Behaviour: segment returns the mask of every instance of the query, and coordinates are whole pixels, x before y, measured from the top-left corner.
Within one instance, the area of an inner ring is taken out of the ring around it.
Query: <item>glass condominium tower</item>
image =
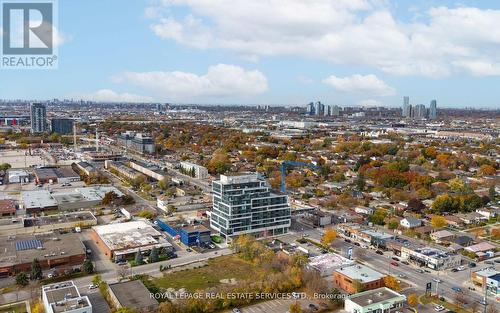
[[[278,235],[287,233],[291,224],[291,212],[286,195],[273,193],[271,191],[271,187],[261,175],[257,173],[232,176],[221,175],[219,181],[214,181],[212,185],[213,197],[213,208],[210,218],[210,226],[219,232],[223,237],[229,238],[245,234],[249,234],[255,237],[262,237]]]

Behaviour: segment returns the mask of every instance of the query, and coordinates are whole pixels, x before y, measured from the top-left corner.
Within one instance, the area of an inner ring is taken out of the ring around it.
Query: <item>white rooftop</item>
[[[113,250],[134,249],[139,247],[154,246],[166,246],[167,241],[163,242],[161,233],[156,230],[150,225],[144,221],[132,221],[130,222],[94,226],[92,228],[99,236],[108,247],[109,249]]]
[[[360,264],[355,264],[345,267],[341,267],[335,271],[338,272],[354,280],[358,280],[364,283],[366,283],[381,279],[385,276],[385,275],[364,265]]]
[[[57,201],[54,198],[50,192],[46,190],[35,190],[31,191],[21,191],[21,200],[23,204],[25,209],[32,208],[40,208],[53,207],[58,205]]]
[[[246,174],[229,176],[225,175],[220,175],[220,180],[221,184],[238,184],[245,183],[254,182],[259,180],[259,175],[256,173],[252,173],[250,174]]]
[[[338,254],[334,253],[330,253],[328,254],[324,254],[309,258],[309,266],[317,269],[321,271],[328,269],[335,268],[352,265],[353,261],[346,258]]]

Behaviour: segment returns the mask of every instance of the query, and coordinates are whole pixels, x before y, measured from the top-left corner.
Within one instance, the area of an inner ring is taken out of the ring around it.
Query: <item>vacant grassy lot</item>
[[[174,288],[176,289],[185,288],[190,291],[202,290],[211,287],[221,284],[220,280],[225,279],[230,279],[234,278],[238,281],[251,279],[255,280],[265,274],[265,270],[258,268],[250,262],[243,260],[237,256],[232,255],[230,256],[224,256],[209,260],[208,265],[200,268],[180,271],[166,274],[163,278],[154,279],[153,282],[158,288]]]

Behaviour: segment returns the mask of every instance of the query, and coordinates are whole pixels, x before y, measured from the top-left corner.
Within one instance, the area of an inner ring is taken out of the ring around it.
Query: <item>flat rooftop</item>
[[[171,244],[163,238],[162,234],[144,221],[130,221],[132,222],[119,223],[95,226],[92,228],[110,250],[118,250],[138,248],[148,246],[164,247],[171,246]]]
[[[224,175],[220,175],[220,180],[219,180],[221,184],[236,184],[253,182],[260,181],[261,179],[260,175],[256,173],[242,173],[238,174],[233,174],[230,176]]]
[[[334,253],[327,253],[329,254],[324,254],[309,258],[309,266],[313,267],[321,271],[329,269],[342,267],[352,265],[353,261],[346,258],[338,254]]]
[[[79,292],[77,288],[71,280],[66,282],[57,283],[49,285],[42,286],[42,291],[45,295],[49,304],[51,305],[52,309],[55,313],[64,312],[77,309],[90,308],[91,306],[89,299],[86,296],[82,297]]]
[[[89,221],[96,221],[96,217],[90,212],[86,211],[80,212],[73,212],[61,213],[57,215],[39,216],[41,217],[25,218],[24,223],[25,227],[51,225],[63,223],[75,223]]]
[[[406,297],[386,287],[370,290],[355,294],[350,296],[349,300],[353,302],[362,307],[371,306],[376,306],[381,303],[392,301],[405,301]]]
[[[58,204],[50,192],[46,190],[34,190],[30,191],[21,191],[21,201],[26,209],[35,208],[41,208],[56,207]]]
[[[0,237],[0,251],[3,251],[0,255],[0,267],[7,266],[11,266],[17,264],[31,263],[36,258],[40,260],[55,259],[76,255],[80,255],[85,254],[85,247],[77,234],[71,233],[64,234],[48,233],[47,234],[4,236]]]
[[[150,297],[150,292],[144,285],[140,280],[132,280],[132,281],[116,283],[117,284],[110,284],[109,287],[113,293],[116,297],[118,301],[123,307],[127,307],[134,308],[140,310],[151,308],[155,308],[158,306],[158,302],[154,298]]]
[[[379,272],[364,265],[360,264],[355,264],[353,265],[339,268],[336,271],[348,277],[353,280],[358,280],[363,283],[367,283],[381,279],[386,276]]]

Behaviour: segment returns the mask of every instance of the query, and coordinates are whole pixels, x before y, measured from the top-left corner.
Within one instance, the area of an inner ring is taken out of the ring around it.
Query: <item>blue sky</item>
[[[19,99],[81,98],[95,100],[124,101],[155,101],[181,103],[298,104],[319,100],[327,104],[400,106],[404,95],[410,96],[410,103],[427,103],[436,98],[439,106],[499,107],[500,61],[500,32],[496,23],[500,18],[500,4],[496,1],[418,1],[360,0],[254,0],[163,0],[128,1],[110,0],[58,0],[59,30],[63,40],[59,47],[59,65],[57,70],[0,70],[0,98]]]

